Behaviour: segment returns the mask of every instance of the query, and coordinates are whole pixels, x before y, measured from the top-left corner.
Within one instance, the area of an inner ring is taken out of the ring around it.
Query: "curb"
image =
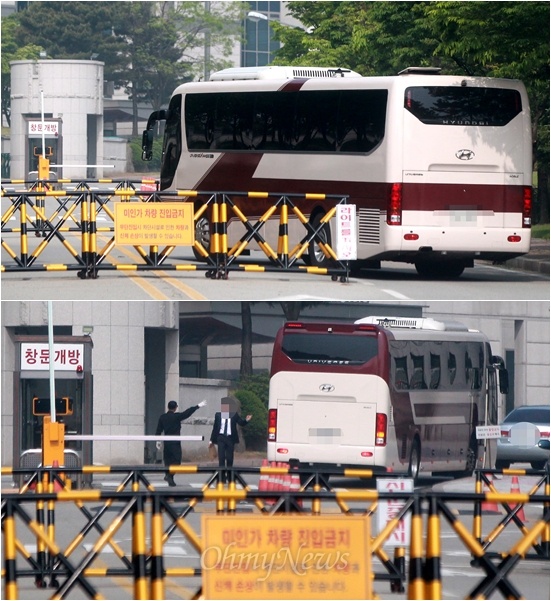
[[[550,271],[550,263],[549,259],[545,260],[536,260],[528,258],[519,257],[519,258],[509,260],[505,264],[506,267],[532,272],[539,273],[545,275],[549,275]]]

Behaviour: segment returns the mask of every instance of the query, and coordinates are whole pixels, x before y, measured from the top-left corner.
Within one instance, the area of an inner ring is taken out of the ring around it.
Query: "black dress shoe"
[[[176,486],[175,480],[171,479],[167,481],[169,482],[168,483],[170,487],[172,487]]]

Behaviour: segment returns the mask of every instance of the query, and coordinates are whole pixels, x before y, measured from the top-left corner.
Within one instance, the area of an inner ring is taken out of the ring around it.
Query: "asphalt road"
[[[2,274],[2,300],[266,300],[280,299],[299,300],[470,300],[475,299],[496,300],[549,300],[549,275],[506,268],[481,261],[456,280],[431,281],[420,277],[412,266],[394,263],[383,263],[381,270],[364,270],[359,277],[351,277],[348,282],[334,281],[327,275],[310,274],[303,272],[259,272],[229,271],[227,279],[213,279],[206,276],[206,271],[125,271],[99,270],[97,278],[80,279],[75,271],[48,271],[6,272]],[[62,246],[47,246],[40,257],[41,263],[69,263],[71,258]],[[111,263],[129,263],[134,249],[116,248],[109,256]],[[195,263],[190,249],[182,248],[170,260],[174,263]],[[261,263],[259,255],[244,259],[243,264]],[[7,265],[11,260],[2,249],[2,262]]]

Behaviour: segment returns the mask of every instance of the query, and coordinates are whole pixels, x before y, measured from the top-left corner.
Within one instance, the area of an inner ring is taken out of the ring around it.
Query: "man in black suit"
[[[160,435],[163,433],[168,436],[179,436],[181,428],[181,421],[189,417],[198,409],[206,405],[206,401],[202,401],[197,405],[191,407],[182,412],[177,412],[178,404],[173,400],[168,403],[168,411],[160,416],[155,434]],[[182,460],[182,449],[180,441],[164,441],[163,457],[164,465],[168,468],[172,465],[180,465]],[[176,486],[173,475],[168,472],[164,479],[168,482],[169,486]],[[162,443],[159,440],[156,444],[158,450],[161,448]]]
[[[233,467],[234,451],[235,444],[239,444],[239,437],[237,425],[245,426],[253,416],[248,414],[245,419],[241,418],[236,410],[236,403],[234,399],[230,397],[225,397],[221,399],[221,411],[216,413],[213,427],[210,439],[209,446],[217,445],[218,449],[218,457],[219,467]],[[224,483],[226,480],[226,472],[223,470],[221,476]]]

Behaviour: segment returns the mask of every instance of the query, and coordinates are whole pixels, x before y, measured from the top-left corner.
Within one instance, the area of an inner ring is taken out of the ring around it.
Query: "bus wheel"
[[[508,469],[510,467],[510,463],[509,461],[501,460],[496,460],[495,465],[495,469],[498,470]]]
[[[465,263],[459,260],[441,261],[433,261],[421,260],[414,263],[419,276],[429,279],[455,279],[461,276],[465,268]]]
[[[471,477],[476,467],[478,446],[477,443],[476,435],[474,432],[471,436],[468,451],[467,450],[466,468],[463,477]]]
[[[313,240],[309,245],[307,255],[302,257],[306,265],[316,267],[324,267],[329,261],[316,240]],[[328,244],[331,245],[331,234],[329,225],[325,224],[323,228],[319,233],[319,237]],[[316,212],[311,218],[310,222],[313,228],[317,229],[324,214],[321,212]]]
[[[413,479],[415,483],[419,477],[420,463],[421,456],[420,449],[420,441],[416,438],[413,442],[410,454],[410,458],[408,468],[408,477]]]
[[[206,250],[210,252],[210,240],[211,236],[210,227],[210,223],[207,217],[201,216],[195,223],[195,240],[201,243]],[[198,252],[195,247],[192,247],[195,258],[198,261],[205,262],[205,257]]]

